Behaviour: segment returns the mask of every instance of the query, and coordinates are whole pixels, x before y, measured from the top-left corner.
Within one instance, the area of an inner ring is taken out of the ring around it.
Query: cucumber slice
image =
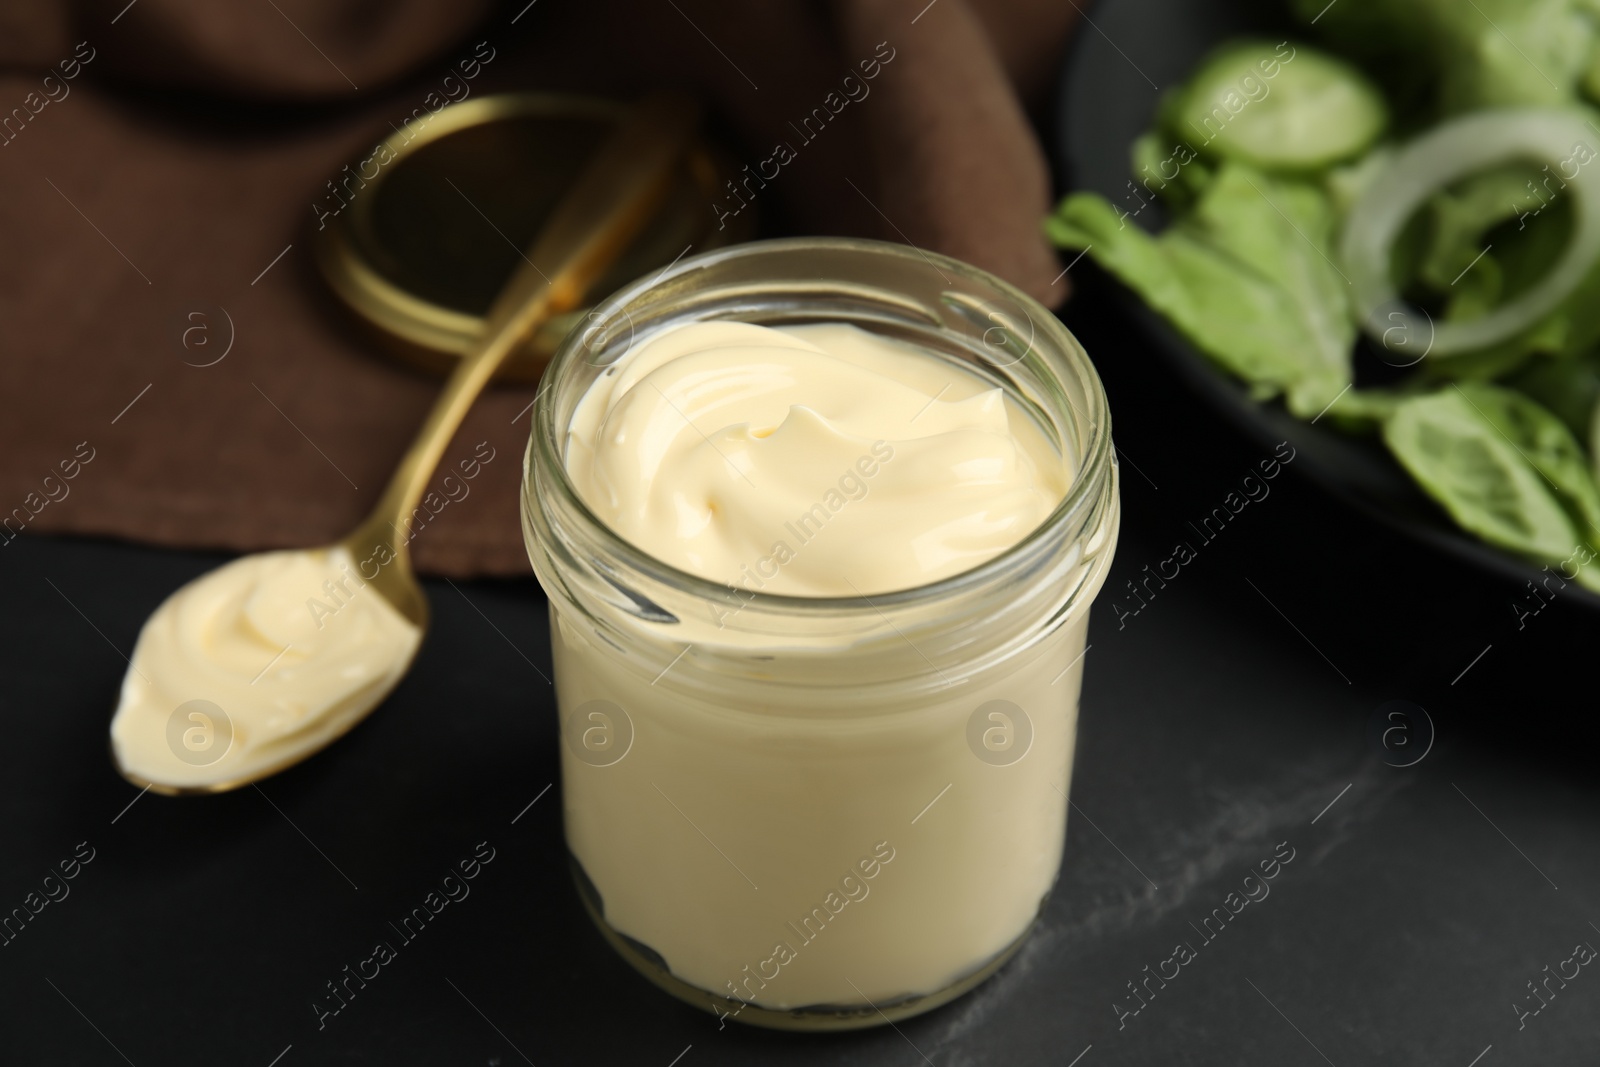
[[[1248,39],[1228,43],[1212,53],[1166,111],[1174,134],[1185,137],[1201,154],[1237,159],[1268,170],[1311,171],[1354,157],[1374,144],[1387,125],[1388,112],[1380,91],[1363,73],[1341,59],[1302,44]]]

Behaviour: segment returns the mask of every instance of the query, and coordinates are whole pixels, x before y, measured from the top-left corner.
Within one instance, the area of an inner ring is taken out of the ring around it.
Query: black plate
[[[1101,0],[1088,10],[1068,52],[1058,87],[1054,155],[1064,188],[1098,192],[1135,215],[1130,221],[1154,232],[1167,224],[1159,203],[1144,208],[1131,190],[1129,152],[1133,140],[1151,126],[1162,92],[1184,81],[1209,49],[1228,38],[1246,33],[1314,41],[1315,32],[1287,17],[1282,0]],[[1544,577],[1538,569],[1467,535],[1415,485],[1375,438],[1355,436],[1293,418],[1280,403],[1253,402],[1242,384],[1217,367],[1134,294],[1098,270],[1083,271],[1088,259],[1072,273],[1085,274],[1094,291],[1106,290],[1142,341],[1229,421],[1267,447],[1291,438],[1298,452],[1296,467],[1335,497],[1439,551],[1518,584]],[[1600,609],[1600,596],[1574,586],[1579,601]]]

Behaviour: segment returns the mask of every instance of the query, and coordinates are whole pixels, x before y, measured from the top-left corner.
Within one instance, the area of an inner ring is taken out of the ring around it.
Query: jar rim
[[[846,237],[798,237],[750,241],[690,256],[627,285],[596,305],[588,317],[589,326],[625,313],[631,303],[680,277],[732,259],[788,251],[823,251],[891,257],[921,263],[937,271],[969,277],[993,288],[1026,312],[1032,326],[1050,336],[1056,351],[1042,352],[1032,346],[1017,362],[1035,358],[1060,385],[1073,373],[1082,381],[1088,410],[1081,412],[1089,437],[1067,491],[1047,517],[1016,543],[973,567],[925,584],[870,595],[810,596],[739,590],[744,607],[795,613],[866,614],[956,596],[988,581],[1097,505],[1115,464],[1108,402],[1099,375],[1081,345],[1054,313],[1013,285],[988,272],[947,256],[892,242]],[[624,538],[591,510],[569,475],[562,452],[567,428],[555,426],[557,385],[575,360],[582,360],[583,342],[593,329],[575,328],[561,343],[544,372],[543,382],[535,399],[522,485],[524,507],[534,492],[535,463],[548,475],[547,488],[553,486],[606,552],[661,583],[693,596],[722,598],[732,586],[675,567]]]

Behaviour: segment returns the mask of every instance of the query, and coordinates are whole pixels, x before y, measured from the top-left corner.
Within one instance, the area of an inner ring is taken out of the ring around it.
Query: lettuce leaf
[[[1299,417],[1315,417],[1351,383],[1351,354],[1356,332],[1346,280],[1334,263],[1330,239],[1338,218],[1328,194],[1317,184],[1272,176],[1238,162],[1225,162],[1203,188],[1190,211],[1157,237],[1144,233],[1103,197],[1085,192],[1068,196],[1046,223],[1046,232],[1058,246],[1085,251],[1162,314],[1214,361],[1249,384],[1259,398],[1285,394],[1289,409]]]

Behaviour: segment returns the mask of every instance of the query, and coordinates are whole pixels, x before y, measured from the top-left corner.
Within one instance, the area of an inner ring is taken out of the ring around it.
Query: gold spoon
[[[444,451],[475,400],[500,367],[544,320],[580,306],[591,286],[643,230],[665,198],[699,123],[698,108],[676,96],[655,96],[636,107],[584,168],[490,308],[480,340],[454,370],[420,431],[371,513],[344,540],[303,554],[308,559],[323,559],[342,550],[355,560],[380,561],[376,575],[368,576],[363,565],[357,595],[370,586],[417,631],[408,651],[362,691],[331,727],[316,731],[314,722],[278,738],[290,747],[218,781],[202,769],[222,759],[242,736],[216,705],[204,700],[187,701],[169,714],[172,693],[163,693],[138,667],[146,641],[181,651],[191,647],[180,638],[164,636],[178,624],[162,617],[180,594],[211,576],[195,579],[160,607],[141,632],[112,727],[112,756],[120,773],[135,784],[170,795],[227,791],[260,780],[307,758],[344,734],[382,701],[407,671],[429,621],[428,601],[418,583],[399,526],[416,508]],[[170,765],[173,780],[161,781],[151,770],[164,746],[181,762]],[[303,553],[263,553],[226,564],[224,570],[274,556],[292,561]],[[178,753],[180,743],[203,754],[193,760]],[[192,664],[203,679],[211,664]],[[212,759],[204,744],[223,747]],[[314,670],[326,672],[331,665],[318,661]]]

